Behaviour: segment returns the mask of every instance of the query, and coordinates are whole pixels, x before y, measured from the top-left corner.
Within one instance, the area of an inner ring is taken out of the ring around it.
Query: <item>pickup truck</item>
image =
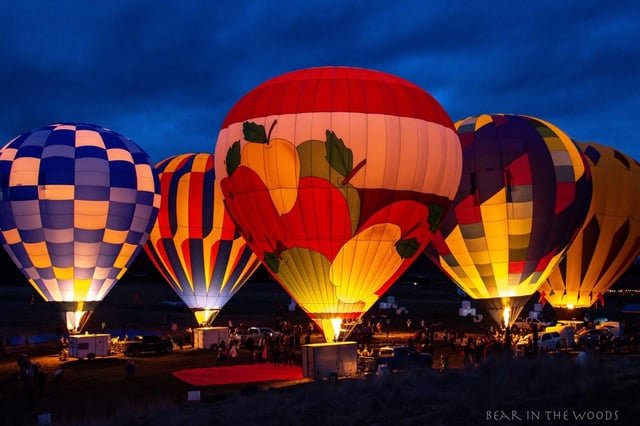
[[[164,339],[158,336],[135,336],[133,340],[122,341],[117,343],[118,347],[117,350],[128,356],[137,356],[143,353],[168,353],[173,351],[173,342],[168,339]]]
[[[426,353],[420,353],[414,348],[406,346],[396,346],[394,347],[384,347],[380,348],[377,356],[360,356],[358,360],[358,370],[364,374],[377,372],[379,365],[387,365],[391,371],[397,371],[424,368],[431,368],[433,360],[432,354]]]

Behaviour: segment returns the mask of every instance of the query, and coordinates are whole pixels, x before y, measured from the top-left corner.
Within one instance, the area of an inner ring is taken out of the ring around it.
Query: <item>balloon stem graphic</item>
[[[341,183],[341,185],[346,186],[349,182],[361,168],[365,166],[366,162],[366,159],[364,159],[353,168],[349,174],[345,177]]]
[[[269,130],[267,135],[267,139],[266,143],[268,146],[271,138],[271,136],[272,132],[274,128],[277,123],[277,118],[272,124]]]
[[[406,239],[407,235],[409,235],[410,234],[420,226],[420,222],[415,224],[405,232],[402,234],[399,241]]]

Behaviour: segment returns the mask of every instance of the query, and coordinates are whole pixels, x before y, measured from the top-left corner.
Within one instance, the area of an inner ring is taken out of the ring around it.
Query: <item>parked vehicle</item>
[[[600,329],[605,329],[609,331],[614,338],[621,338],[623,335],[623,328],[620,322],[614,321],[607,321],[602,323],[595,328]]]
[[[528,318],[518,320],[513,324],[520,329],[526,329],[526,330],[530,329],[533,324],[537,325],[538,330],[543,330],[545,327],[553,325],[551,324],[553,323],[535,318],[527,317]]]
[[[228,327],[202,327],[198,328],[193,328],[193,334],[194,338],[193,347],[196,349],[208,349],[215,350],[221,342],[227,343],[229,340],[229,331]]]
[[[81,358],[80,359],[86,358],[90,360],[95,359],[96,356],[106,356],[110,355],[111,349],[111,336],[108,334],[81,334],[69,336],[68,343],[69,344],[68,353],[71,357]]]
[[[357,347],[355,342],[337,342],[333,343],[321,343],[302,345],[302,368],[303,376],[315,379],[335,378],[353,376],[357,374]]]
[[[574,326],[566,325],[556,325],[554,326],[546,327],[544,331],[547,332],[558,332],[560,336],[561,340],[561,348],[574,348],[574,338],[576,330]]]
[[[559,350],[562,346],[562,340],[558,331],[546,331],[538,333],[538,349],[544,351],[552,351]],[[516,345],[516,352],[523,355],[527,350],[527,348],[533,348],[533,334],[531,333],[521,338]]]
[[[562,325],[563,326],[573,326],[576,330],[584,325],[584,321],[572,319],[573,320],[559,320],[556,322],[556,326]]]
[[[406,346],[396,346],[394,347],[384,347],[380,348],[377,355],[373,356],[361,356],[358,360],[358,370],[365,374],[377,372],[380,365],[387,365],[390,371],[409,370],[419,368],[431,368],[433,363],[432,354],[426,353],[420,353],[414,348]]]
[[[261,338],[265,339],[268,337],[273,338],[277,337],[280,333],[268,327],[250,327],[247,329],[240,329],[230,336],[230,341],[237,344],[241,346],[257,346],[261,340]]]
[[[599,328],[595,329],[585,329],[581,331],[575,335],[574,341],[577,347],[583,349],[595,348],[597,346],[602,342],[607,342],[613,339],[611,332],[606,328]]]
[[[128,356],[137,356],[143,353],[168,353],[173,351],[173,341],[168,339],[164,339],[158,336],[151,336],[135,336],[133,340],[129,340],[121,341],[116,344],[117,348],[116,350],[123,353]]]

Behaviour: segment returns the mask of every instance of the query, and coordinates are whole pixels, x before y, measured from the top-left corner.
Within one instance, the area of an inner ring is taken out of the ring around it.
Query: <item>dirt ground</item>
[[[169,354],[136,357],[136,377],[125,378],[125,365],[128,358],[122,355],[99,358],[94,361],[73,360],[62,362],[58,359],[55,336],[62,326],[61,316],[50,304],[42,302],[31,288],[19,279],[5,276],[0,288],[0,335],[11,343],[0,356],[0,424],[17,425],[35,424],[38,414],[50,413],[55,424],[90,424],[91,420],[124,412],[131,414],[132,424],[148,424],[147,414],[162,407],[185,404],[187,392],[195,388],[178,380],[170,373],[180,369],[212,366],[215,360],[212,352],[187,349]],[[118,283],[96,310],[87,327],[90,332],[100,331],[104,322],[105,331],[115,335],[144,333],[177,334],[196,325],[192,315],[180,302],[171,289],[155,275],[139,270]],[[409,315],[397,315],[392,311],[373,308],[369,315],[388,315],[393,321],[389,338],[385,334],[375,337],[378,344],[406,341],[409,337],[406,327],[406,319],[411,317],[414,323],[423,319],[429,323],[470,332],[480,332],[491,323],[488,317],[478,325],[469,318],[456,316],[462,299],[454,286],[438,275],[411,275],[395,285],[381,300],[393,295],[397,304],[408,309]],[[276,284],[259,276],[257,280],[249,283],[230,301],[216,321],[215,325],[226,325],[229,320],[235,325],[274,326],[277,317],[285,318],[294,324],[305,325],[310,321],[299,308],[292,312],[286,310],[291,298]],[[17,376],[17,356],[26,352],[48,375],[41,397],[37,389],[30,400]],[[292,385],[288,383],[264,383],[257,385],[235,385],[200,388],[203,400],[209,402],[225,399],[230,395],[256,392],[261,389]],[[451,367],[462,365],[461,355],[446,348],[437,348],[434,359],[444,352],[450,357]],[[606,311],[615,315],[627,301],[610,300]],[[57,382],[53,380],[54,370],[64,366],[63,378]],[[240,350],[240,362],[250,362],[248,352]],[[314,334],[314,341],[321,341],[321,334]],[[172,332],[171,323],[176,323],[179,329]]]
[[[212,352],[187,349],[166,355],[136,357],[136,377],[128,380],[125,376],[125,365],[128,358],[121,354],[88,361],[70,360],[62,363],[58,358],[55,337],[62,327],[61,314],[50,304],[31,297],[35,292],[27,285],[9,283],[0,286],[0,334],[12,342],[0,357],[0,403],[3,414],[0,423],[10,425],[32,424],[38,414],[51,413],[53,420],[69,422],[98,417],[121,411],[144,412],[149,406],[185,402],[187,391],[194,389],[176,378],[170,373],[180,369],[213,366],[215,357]],[[185,329],[196,325],[191,313],[185,307],[179,306],[179,299],[167,285],[151,276],[139,274],[119,282],[96,310],[86,328],[92,332],[100,331],[104,322],[106,332],[116,335],[134,335],[138,333],[181,334]],[[289,297],[275,282],[249,282],[228,304],[214,324],[226,325],[229,320],[238,325],[274,326],[277,317],[283,317],[295,324],[307,325],[309,320],[299,308],[292,312],[288,312]],[[27,353],[47,374],[46,384],[41,397],[37,389],[30,400],[16,374],[19,370],[16,361],[20,353]],[[384,334],[375,337],[378,344],[406,341],[410,337],[406,329],[406,316],[396,316],[390,311],[373,310],[374,315],[389,314],[394,320],[389,338]],[[440,301],[423,301],[439,308],[428,313],[437,319],[446,314],[456,312],[455,290],[447,287]],[[214,399],[218,396],[239,391],[245,388],[254,389],[256,385],[241,386],[231,385],[201,389],[204,399]],[[406,284],[404,293],[400,291],[397,301],[404,307],[419,296],[420,289],[412,284]],[[54,373],[60,366],[64,367],[63,380],[53,381]],[[240,362],[249,362],[250,355],[244,349],[240,351]],[[314,333],[312,341],[323,341],[320,333]],[[171,323],[178,324],[178,331],[171,330]],[[279,384],[267,383],[261,387],[273,387]],[[452,353],[452,366],[456,363],[456,355]],[[431,290],[438,295],[442,289]]]

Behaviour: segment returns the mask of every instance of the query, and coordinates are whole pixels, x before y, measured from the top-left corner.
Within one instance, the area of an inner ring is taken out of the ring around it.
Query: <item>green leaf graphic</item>
[[[274,274],[278,274],[280,264],[280,260],[278,256],[277,255],[273,253],[265,252],[264,257],[264,261],[268,267]]]
[[[401,240],[396,243],[395,247],[397,252],[402,259],[407,259],[413,257],[416,253],[420,247],[420,244],[416,238],[411,238],[409,239]]]
[[[227,175],[231,176],[233,172],[237,169],[240,164],[241,160],[240,141],[237,141],[232,144],[226,155],[226,162],[225,160]]]
[[[429,212],[428,221],[430,229],[432,233],[436,231],[443,217],[444,209],[442,206],[435,204],[428,204]]]
[[[343,176],[349,175],[353,168],[353,155],[351,150],[346,147],[342,139],[338,138],[334,132],[326,129],[326,140],[325,144],[326,152],[326,158],[331,167]]]
[[[243,129],[244,139],[250,142],[263,143],[268,143],[265,127],[256,123],[247,121],[243,123]]]

